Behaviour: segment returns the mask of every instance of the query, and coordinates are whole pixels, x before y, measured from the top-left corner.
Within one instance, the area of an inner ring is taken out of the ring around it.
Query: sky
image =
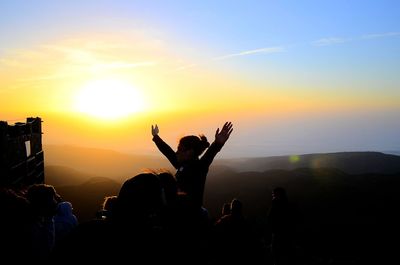
[[[103,148],[132,153],[158,154],[151,140],[150,127],[158,123],[161,135],[174,149],[179,138],[185,135],[203,133],[212,141],[216,129],[226,121],[233,121],[234,131],[220,157],[266,156],[277,155],[350,151],[400,151],[400,10],[400,1],[316,1],[119,1],[23,1],[0,1],[0,119],[11,124],[31,116],[43,117],[43,144],[72,145]]]

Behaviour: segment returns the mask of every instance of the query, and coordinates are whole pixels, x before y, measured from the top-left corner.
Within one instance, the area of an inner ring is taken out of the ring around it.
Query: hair
[[[119,192],[117,203],[113,209],[115,217],[124,219],[139,218],[155,212],[162,207],[162,193],[160,181],[157,175],[152,173],[142,173],[131,178],[124,182]]]
[[[55,190],[54,186],[45,184],[34,184],[28,188],[26,196],[36,214],[46,216],[50,216],[56,214],[57,200],[59,196]]]
[[[241,201],[235,198],[235,199],[232,200],[231,205],[231,214],[234,215],[240,215],[242,214],[242,210],[243,206]]]
[[[185,149],[193,149],[194,151],[195,156],[200,156],[210,145],[210,144],[205,136],[201,134],[202,135],[197,136],[193,135],[186,136],[180,139],[179,144],[181,146]]]
[[[102,206],[103,210],[110,211],[112,211],[114,206],[116,202],[118,197],[114,195],[112,196],[106,196],[104,199],[103,204]]]
[[[287,202],[288,200],[287,194],[285,189],[282,187],[275,187],[273,190],[273,192],[275,196],[276,199],[274,200],[279,200],[283,202]]]
[[[159,178],[162,189],[163,194],[165,201],[166,204],[175,203],[177,199],[178,195],[178,188],[176,180],[173,174],[169,172],[165,171],[157,174],[158,178]]]
[[[222,216],[227,215],[231,213],[231,207],[230,203],[224,203],[222,209]]]

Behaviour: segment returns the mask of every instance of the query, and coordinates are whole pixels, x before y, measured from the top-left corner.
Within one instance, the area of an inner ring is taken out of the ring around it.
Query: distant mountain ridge
[[[370,173],[389,174],[400,173],[400,156],[393,155],[376,152],[339,152],[337,153],[305,154],[303,155],[266,157],[254,158],[228,159],[222,159],[215,163],[218,165],[228,166],[239,172],[252,171],[256,171],[261,172],[274,169],[293,170],[299,168],[334,168],[342,171],[348,174],[366,174]]]
[[[389,150],[387,151],[383,151],[383,153],[388,154],[400,156],[400,151],[393,150]]]
[[[44,145],[45,162],[45,166],[61,166],[66,167],[85,173],[92,175],[106,177],[120,181],[133,176],[147,169],[154,169],[165,168],[172,169],[168,161],[161,155],[158,157],[147,155],[134,155],[117,152],[112,150],[74,146],[64,145],[66,146],[52,145]]]
[[[370,173],[393,174],[400,172],[400,156],[375,152],[340,152],[336,153],[306,154],[301,155],[246,158],[220,159],[221,154],[218,154],[209,171],[225,171],[230,170],[238,172],[253,171],[261,172],[278,169],[287,170],[293,170],[299,168],[335,168],[349,174],[366,174]],[[166,169],[173,172],[175,171],[165,157],[160,152],[159,156],[141,155],[134,155],[117,152],[112,150],[80,147],[74,146],[66,146],[49,145],[44,146],[45,154],[45,166],[62,166],[93,175],[107,177],[119,181],[123,180],[147,169]]]

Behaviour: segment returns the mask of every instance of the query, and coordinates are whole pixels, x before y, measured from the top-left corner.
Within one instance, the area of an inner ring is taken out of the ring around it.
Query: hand
[[[215,136],[215,142],[222,145],[227,141],[229,137],[233,130],[233,126],[231,122],[226,122],[220,132],[218,127]]]
[[[152,131],[151,129],[152,136],[154,136],[158,135],[159,131],[159,129],[157,123],[154,127],[152,124]]]

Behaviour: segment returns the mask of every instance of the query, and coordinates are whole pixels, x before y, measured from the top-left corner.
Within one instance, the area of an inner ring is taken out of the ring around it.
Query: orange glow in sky
[[[361,5],[334,1],[305,7],[303,3],[273,3],[269,1],[254,1],[232,5],[225,2],[196,4],[192,1],[154,4],[114,0],[95,5],[90,1],[71,1],[60,3],[45,1],[24,3],[24,13],[16,1],[1,1],[0,9],[4,11],[0,21],[0,77],[0,120],[19,121],[31,116],[41,116],[44,121],[44,144],[70,144],[102,147],[134,152],[146,152],[154,149],[148,137],[151,124],[159,123],[162,134],[170,141],[188,133],[213,135],[216,128],[226,121],[233,121],[235,129],[227,151],[235,156],[248,155],[338,151],[399,149],[400,78],[400,33],[398,25],[397,3],[392,7],[373,1]],[[358,22],[354,24],[354,14],[359,14]]]

